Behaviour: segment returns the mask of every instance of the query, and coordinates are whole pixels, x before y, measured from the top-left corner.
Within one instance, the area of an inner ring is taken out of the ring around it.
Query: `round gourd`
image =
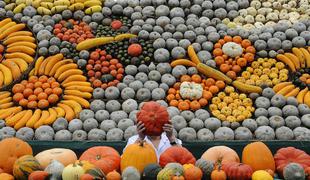
[[[145,180],[157,180],[157,176],[158,174],[162,169],[160,165],[158,164],[150,164],[146,166],[143,171],[142,175],[142,179]]]
[[[159,164],[163,167],[167,164],[171,162],[176,162],[182,164],[180,165],[187,164],[195,164],[196,160],[192,153],[187,150],[186,148],[177,146],[172,146],[165,150],[160,156],[159,160]]]
[[[230,163],[224,163],[222,167],[224,171],[225,171],[228,178],[229,179],[237,179],[250,180],[253,173],[253,172],[252,168],[248,165],[240,163],[232,162],[228,162]]]
[[[147,102],[143,104],[141,109],[137,114],[137,118],[138,122],[140,121],[144,124],[145,128],[144,134],[145,133],[146,135],[155,136],[160,136],[163,131],[163,125],[169,123],[169,115],[167,111],[166,107],[160,105],[160,104],[153,101],[149,102]]]
[[[285,180],[304,180],[305,178],[305,173],[304,169],[300,164],[296,163],[292,163],[288,164],[288,165],[284,167],[283,176]]]
[[[33,172],[29,175],[28,180],[44,180],[50,175],[46,172],[44,171],[35,171]]]
[[[5,173],[1,173],[0,175],[0,179],[9,180],[14,180],[14,176],[10,175],[12,174]]]
[[[6,173],[12,174],[13,166],[15,161],[20,157],[24,155],[31,155],[33,154],[31,146],[27,143],[17,138],[6,138],[0,142],[0,168]]]
[[[155,151],[153,147],[149,144],[145,142],[141,141],[141,142],[129,145],[125,150],[121,158],[121,171],[122,171],[128,167],[130,166],[134,167],[138,169],[140,173],[142,173],[145,167],[149,164],[156,163],[157,161],[157,156]]]
[[[252,175],[252,180],[273,180],[273,178],[267,171],[263,170],[257,170],[259,171],[255,171]]]
[[[239,163],[240,161],[238,154],[232,149],[226,146],[215,146],[211,148],[210,148],[205,152],[204,153],[201,157],[203,159],[215,162],[218,162],[220,159],[224,165],[225,162],[226,163],[230,162],[234,162]]]
[[[194,166],[186,169],[185,168],[184,175],[185,179],[196,180],[201,180],[201,179],[203,176],[203,174],[200,168]]]
[[[174,175],[174,171],[171,169],[167,168],[163,168],[158,174],[157,176],[157,180],[167,180],[172,179],[170,178]]]
[[[69,165],[65,167],[62,173],[62,179],[79,180],[84,173],[85,175],[85,172],[83,168],[83,167],[80,166],[76,164],[69,164]]]
[[[103,179],[105,178],[105,174],[104,173],[101,169],[96,167],[93,167],[85,171],[85,173],[90,175],[94,178],[92,179]],[[83,166],[82,168],[84,169]]]
[[[114,170],[115,171],[110,172],[106,175],[106,179],[109,180],[121,180],[121,176],[118,172]]]
[[[170,169],[172,169],[174,173],[174,174],[183,175],[184,173],[184,166],[188,165],[186,164],[182,166],[181,164],[177,163],[169,163],[164,167]]]
[[[128,166],[130,167],[128,167],[125,169],[124,170],[122,173],[122,179],[131,180],[136,180],[140,179],[141,176],[139,172],[136,168],[132,167]]]
[[[253,170],[253,171],[269,169],[275,171],[275,163],[272,152],[270,150],[264,143],[260,142],[254,142],[245,146],[242,153],[242,161],[243,163],[251,166]]]
[[[88,161],[93,164],[97,167],[99,168],[106,174],[114,170],[119,170],[120,163],[121,159],[119,153],[114,149],[110,147],[104,146],[96,146],[98,147],[94,147],[90,148],[83,153],[79,159],[80,160],[84,160]]]
[[[43,169],[44,168],[45,168],[50,164],[52,160],[56,160],[63,164],[65,166],[66,166],[73,163],[77,160],[77,156],[76,155],[73,151],[69,149],[59,148],[55,148],[47,150],[38,153],[35,157],[41,165]]]
[[[214,168],[214,162],[207,160],[200,158],[202,159],[198,159],[195,164],[195,166],[201,169],[202,171],[204,176],[206,177],[210,177],[211,174]]]
[[[76,160],[78,161],[75,161],[75,165],[76,164],[80,166],[84,169],[85,172],[89,170],[90,169],[94,168],[95,166],[95,165],[87,161],[80,160]]]
[[[24,155],[16,160],[13,167],[13,174],[16,179],[25,180],[27,180],[29,175],[32,173],[32,172],[41,170],[41,167],[39,162],[31,155]]]

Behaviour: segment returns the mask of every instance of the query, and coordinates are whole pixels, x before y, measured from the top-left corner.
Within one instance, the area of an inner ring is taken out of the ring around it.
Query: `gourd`
[[[83,168],[84,167],[82,167],[78,165],[73,163],[74,164],[69,164],[69,165],[65,167],[62,173],[62,179],[79,180],[82,175],[86,173],[85,172]]]
[[[122,179],[125,180],[136,180],[140,179],[140,175],[141,176],[139,172],[136,168],[132,167],[128,166],[130,167],[128,167],[125,169],[124,170],[122,173]]]
[[[257,170],[259,171],[255,171],[252,175],[252,180],[273,180],[273,178],[267,171],[263,170]]]
[[[222,165],[221,163],[223,162],[219,161],[218,161],[216,165],[218,166],[211,172],[211,180],[226,180],[227,178],[226,173],[223,169],[222,171]]]
[[[172,173],[174,173],[172,169],[167,168],[163,168],[158,174],[157,176],[157,180],[170,180],[173,175],[175,175]]]
[[[0,168],[6,173],[12,174],[13,166],[15,161],[20,157],[24,155],[31,155],[33,154],[31,146],[27,143],[17,138],[6,138],[0,142]]]
[[[240,47],[242,46],[238,44],[233,42],[228,42],[224,44],[222,48],[224,54],[225,54],[230,57],[234,57],[232,58],[242,55],[243,51],[242,47]]]
[[[155,136],[160,136],[163,131],[163,125],[168,123],[169,121],[169,115],[166,107],[162,106],[159,103],[152,101],[144,103],[143,104],[141,109],[137,114],[137,121],[140,122],[140,121],[144,124],[145,128],[144,134],[145,133],[146,135]]]
[[[46,167],[44,171],[48,172],[51,176],[50,175],[51,179],[52,180],[60,179],[62,175],[63,169],[65,168],[63,164],[56,160],[52,160],[50,164]]]
[[[305,172],[303,168],[300,164],[296,163],[292,163],[288,164],[288,165],[284,167],[283,176],[285,180],[304,180],[305,178]]]
[[[185,165],[182,166],[181,164],[177,163],[170,162],[172,163],[168,163],[164,168],[172,169],[174,174],[183,175],[184,173],[184,167]]]
[[[28,180],[45,180],[45,178],[46,178],[50,175],[46,172],[44,171],[35,171],[33,172],[29,175]]]
[[[253,170],[253,171],[269,169],[275,171],[275,162],[271,151],[270,150],[264,143],[260,142],[255,142],[253,143],[247,144],[243,150],[242,155],[242,161],[243,163],[251,166]]]
[[[77,156],[76,155],[73,151],[69,149],[59,148],[55,148],[47,150],[46,150],[39,153],[34,157],[38,160],[38,162],[41,164],[42,168],[46,168],[49,165],[52,160],[56,160],[58,161],[65,166],[66,166],[73,163],[77,160]]]
[[[84,169],[85,173],[91,175],[94,179],[98,179],[100,180],[105,178],[105,174],[104,173],[100,168],[94,167],[91,168],[85,171],[86,170],[82,167]]]
[[[193,82],[182,82],[180,88],[180,95],[181,95],[183,99],[188,99],[193,100],[198,99],[202,97],[203,89],[201,85],[197,83]]]
[[[78,160],[74,163],[80,166],[84,169],[85,172],[89,170],[90,169],[95,168],[95,165],[87,161],[79,160]]]
[[[79,159],[80,160],[84,160],[88,161],[93,164],[97,167],[99,168],[106,174],[114,170],[119,170],[119,167],[121,159],[119,153],[114,149],[110,147],[104,146],[96,146],[98,147],[94,147],[90,148],[83,153]]]
[[[278,150],[274,156],[277,172],[281,175],[283,175],[283,171],[285,167],[286,166],[290,163],[297,163],[304,167],[305,168],[310,166],[310,156],[305,152],[299,149],[292,147],[285,147],[287,148],[282,148]]]
[[[13,174],[16,179],[25,180],[27,180],[29,175],[33,172],[36,171],[41,170],[41,167],[38,161],[31,155],[24,155],[16,160],[13,167]]]
[[[114,170],[115,171],[110,172],[106,175],[106,179],[109,180],[121,180],[121,176],[118,172]]]
[[[211,174],[214,168],[214,162],[207,160],[200,158],[202,159],[199,159],[196,161],[195,166],[201,169],[203,173],[204,176],[209,177],[210,177]]]
[[[157,161],[157,156],[155,151],[153,147],[149,144],[143,141],[140,141],[142,142],[132,144],[127,147],[126,148],[121,158],[121,171],[122,171],[128,167],[130,166],[134,167],[138,169],[140,173],[142,173],[145,167],[149,164],[156,163]]]
[[[252,168],[248,165],[240,163],[232,162],[228,162],[230,163],[224,163],[222,167],[224,171],[225,171],[228,178],[229,179],[233,179],[238,180],[236,179],[250,180],[253,173],[253,172]]]
[[[0,179],[7,180],[14,180],[14,176],[10,175],[12,174],[5,173],[1,173],[0,175]]]
[[[186,169],[185,168],[184,174],[184,178],[186,179],[197,180],[201,180],[201,179],[203,176],[203,174],[200,168],[194,166]]]
[[[230,162],[234,162],[239,163],[240,161],[238,154],[232,149],[226,146],[215,146],[211,148],[210,148],[206,151],[205,151],[201,157],[203,159],[215,162],[218,162],[220,159],[224,165],[225,162],[226,163]]]
[[[158,174],[162,169],[160,165],[156,164],[150,164],[146,166],[143,171],[142,175],[142,179],[145,180],[157,180],[157,176]]]
[[[159,159],[159,164],[163,167],[167,164],[171,162],[176,162],[182,164],[180,165],[187,164],[195,164],[196,160],[192,153],[187,150],[186,148],[177,146],[172,146],[165,150],[161,155]]]

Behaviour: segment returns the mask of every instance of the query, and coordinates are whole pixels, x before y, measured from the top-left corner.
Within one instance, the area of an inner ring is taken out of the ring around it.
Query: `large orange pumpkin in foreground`
[[[162,134],[163,130],[163,125],[169,123],[169,115],[166,108],[158,103],[153,101],[149,101],[151,102],[145,102],[142,106],[141,110],[137,113],[137,119],[138,123],[140,121],[144,124],[145,128],[144,134],[151,136],[158,136]]]
[[[212,161],[216,163],[220,161],[222,162],[222,164],[230,162],[235,162],[239,163],[240,161],[238,154],[232,149],[226,146],[215,146],[210,148],[205,152],[204,153],[201,158],[203,159]]]
[[[13,166],[16,160],[20,157],[26,155],[32,155],[33,153],[31,146],[27,143],[17,138],[7,138],[1,141],[0,142],[0,167],[3,171],[7,173],[12,174],[13,168]]]
[[[165,150],[160,156],[159,163],[162,167],[166,166],[166,164],[170,163],[174,163],[174,162],[178,163],[182,165],[187,164],[195,164],[196,160],[192,153],[187,150],[186,148],[178,146],[172,146]]]
[[[129,145],[125,150],[121,158],[121,171],[125,170],[127,167],[132,166],[138,169],[140,173],[142,173],[145,167],[149,164],[157,163],[157,156],[155,151],[153,147],[149,144],[143,141],[141,141],[141,142]]]
[[[84,160],[88,161],[93,164],[97,167],[99,168],[106,174],[114,170],[119,170],[119,169],[121,158],[118,152],[114,149],[110,147],[106,146],[96,146],[98,147],[94,147],[90,148],[84,152],[81,156],[79,160]]]
[[[242,153],[242,163],[249,165],[252,167],[253,171],[261,170],[270,169],[273,171],[275,171],[275,163],[272,152],[270,150],[264,143],[260,142],[254,142],[245,146]]]
[[[39,162],[41,164],[42,168],[45,168],[50,164],[52,160],[56,160],[66,166],[73,163],[77,160],[77,156],[76,155],[73,151],[69,149],[59,148],[55,148],[47,150],[38,153],[35,157]]]

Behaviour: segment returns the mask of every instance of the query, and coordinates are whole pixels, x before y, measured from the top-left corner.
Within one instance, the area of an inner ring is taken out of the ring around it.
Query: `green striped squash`
[[[13,174],[16,180],[27,180],[29,175],[32,173],[32,172],[41,170],[41,166],[39,162],[31,155],[24,155],[16,160],[13,166]]]
[[[174,175],[174,173],[173,169],[167,168],[162,169],[160,172],[159,172],[157,176],[157,180],[171,180]]]

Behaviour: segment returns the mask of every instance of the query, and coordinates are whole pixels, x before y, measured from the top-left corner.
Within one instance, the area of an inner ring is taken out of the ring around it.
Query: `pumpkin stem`
[[[146,141],[144,140],[140,140],[139,144],[142,148],[143,146]]]
[[[220,157],[217,162],[217,167],[219,172],[220,171],[222,166],[222,161],[223,157]]]

